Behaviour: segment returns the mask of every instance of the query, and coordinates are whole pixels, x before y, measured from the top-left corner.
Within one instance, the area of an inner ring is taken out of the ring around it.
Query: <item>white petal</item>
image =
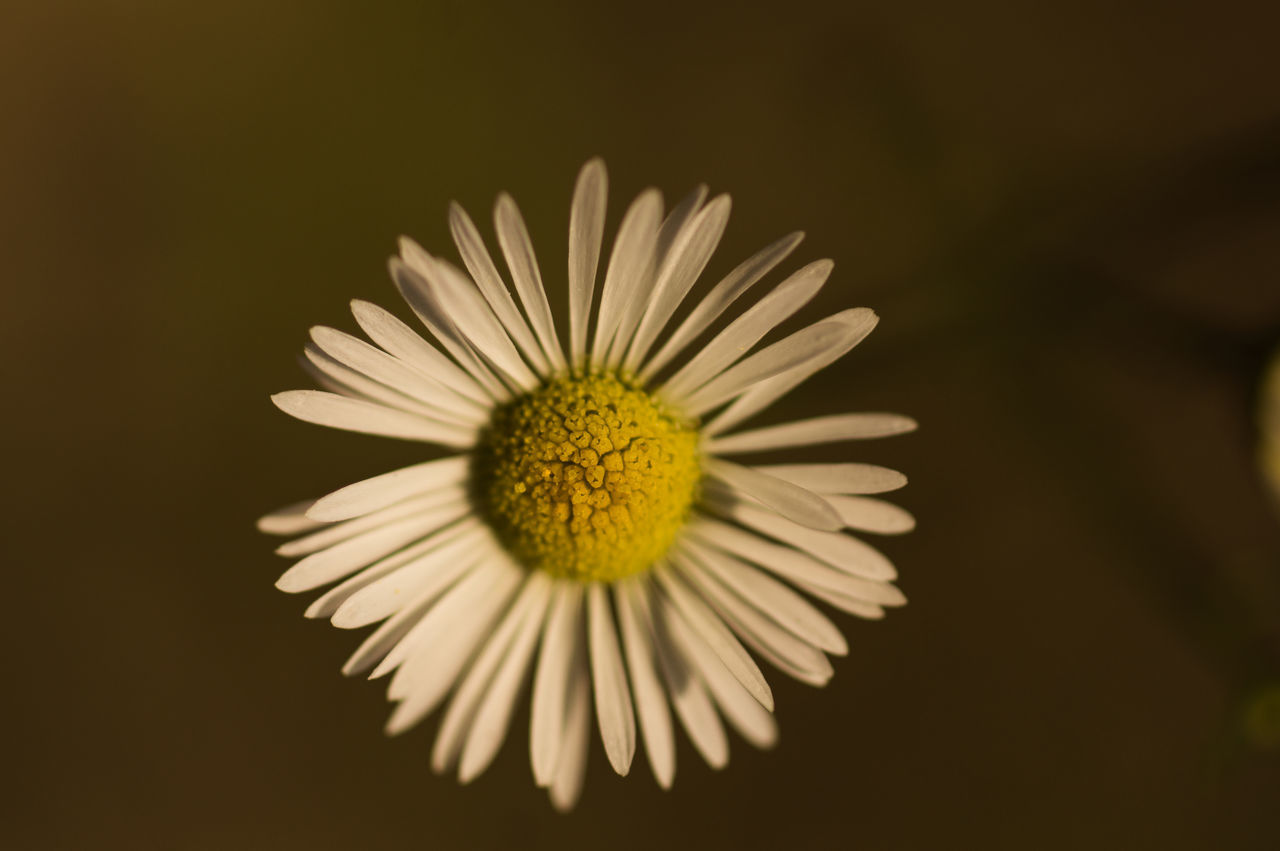
[[[570,217],[568,279],[569,287],[571,362],[574,367],[581,366],[585,358],[587,333],[604,228],[607,197],[607,176],[603,161],[597,158],[588,162],[580,171],[575,188]]]
[[[818,353],[812,358],[755,384],[703,427],[703,435],[713,436],[721,433],[761,411],[816,373],[842,357],[864,339],[874,325],[874,320],[862,335],[852,335],[840,345]],[[851,326],[862,325],[870,311],[865,308],[854,308],[833,315],[830,319],[845,322]]]
[[[689,669],[689,665],[676,648],[662,619],[657,617],[653,609],[657,596],[648,580],[640,584],[644,591],[633,598],[640,609],[653,637],[657,658],[675,711],[696,749],[713,769],[723,768],[728,762],[728,741],[720,719],[701,679]]]
[[[346,397],[373,403],[407,413],[456,432],[460,435],[475,435],[480,425],[487,421],[487,411],[476,410],[470,401],[464,401],[454,395],[453,400],[468,413],[459,413],[442,409],[410,397],[348,367],[324,352],[313,341],[304,345],[304,357],[300,364],[321,388]],[[453,394],[449,390],[442,388],[442,393]]]
[[[326,618],[332,616],[339,606],[357,591],[430,551],[468,526],[469,517],[454,526],[439,530],[420,541],[375,563],[351,576],[312,602],[305,611],[305,618]]]
[[[332,618],[333,625],[340,628],[358,628],[387,618],[403,607],[407,601],[420,599],[430,591],[440,594],[483,558],[484,552],[480,540],[483,535],[475,518],[464,518],[461,522],[434,539],[435,546],[394,571],[374,581],[355,593],[338,608]]]
[[[831,505],[821,497],[791,482],[716,458],[707,458],[703,465],[707,474],[752,497],[790,520],[812,528],[834,531],[842,528],[844,524]]]
[[[465,265],[491,307],[525,357],[544,375],[550,372],[550,365],[532,332],[517,308],[505,283],[502,279],[477,229],[470,218],[458,204],[451,203],[449,213],[450,229]]]
[[[463,595],[452,593],[437,604],[404,641],[412,641],[412,647],[389,686],[388,697],[400,701],[384,726],[387,735],[397,735],[411,728],[434,710],[457,683],[483,641],[489,636],[516,592],[520,578],[519,574],[506,573],[498,579],[499,584],[463,609],[454,605]],[[464,582],[478,575],[479,571],[473,571]],[[465,590],[462,582],[454,591]]]
[[[460,404],[468,404],[478,411],[485,412],[491,407],[492,399],[480,384],[456,364],[392,314],[375,304],[353,299],[351,306],[353,315],[361,328],[377,344],[427,377],[434,379],[448,388],[458,396]]]
[[[750,605],[717,580],[711,573],[684,553],[674,552],[671,558],[682,574],[702,595],[738,636],[766,660],[785,673],[803,682],[817,686],[824,686],[833,674],[833,669],[823,652],[799,638]]]
[[[376,664],[378,668],[370,675],[371,679],[389,672],[403,661],[413,644],[406,646],[405,641],[409,634],[420,630],[426,620],[438,621],[451,613],[460,613],[465,623],[474,624],[482,619],[476,610],[483,601],[506,604],[504,595],[513,592],[523,572],[496,561],[480,564],[439,600],[429,596],[406,606],[367,637],[343,666],[342,671],[347,676],[363,673]],[[462,606],[457,603],[469,589],[471,593]],[[395,654],[395,662],[388,664],[389,654]],[[504,581],[507,589],[502,591]]]
[[[398,291],[416,315],[448,353],[484,390],[487,396],[500,402],[505,401],[510,397],[509,391],[475,352],[466,338],[442,308],[428,283],[421,274],[411,268],[400,258],[395,257],[388,260],[388,267]]]
[[[536,783],[541,787],[549,786],[554,779],[556,762],[562,750],[569,691],[569,681],[581,623],[582,598],[581,585],[573,581],[560,581],[557,585],[549,616],[544,627],[539,660],[534,680],[530,726],[531,763]]]
[[[308,516],[314,520],[330,522],[344,520],[373,512],[414,496],[440,490],[451,491],[466,482],[471,460],[470,455],[458,455],[426,462],[370,478],[344,487],[316,501],[308,510]]]
[[[286,413],[306,422],[351,431],[397,438],[439,443],[443,445],[459,448],[470,447],[476,437],[459,428],[370,402],[349,398],[325,391],[307,390],[279,392],[271,397],[274,404]]]
[[[487,634],[491,625],[506,608],[509,601],[527,573],[511,563],[495,540],[491,540],[490,553],[422,615],[393,647],[388,650],[369,675],[369,679],[376,679],[396,670],[388,687],[388,699],[424,701],[427,692],[438,686],[437,701],[441,698],[474,649]]]
[[[662,197],[657,190],[649,189],[639,195],[632,203],[624,216],[615,239],[603,285],[595,333],[592,344],[591,359],[596,364],[604,363],[631,295],[645,281],[650,280],[662,208]]]
[[[305,345],[303,367],[317,382],[321,387],[344,396],[373,402],[418,416],[471,430],[474,426],[462,423],[458,419],[395,390],[340,362],[312,342]]]
[[[896,578],[897,572],[887,558],[870,546],[846,534],[820,531],[805,527],[784,518],[769,510],[746,503],[709,499],[708,504],[716,510],[748,527],[791,545],[851,575],[874,580],[891,580]]]
[[[656,271],[676,247],[685,233],[693,227],[695,217],[702,209],[708,193],[708,186],[700,184],[686,194],[676,206],[671,210],[663,221],[659,230],[655,246],[655,255],[657,260]]]
[[[760,748],[769,748],[777,741],[777,725],[773,718],[725,665],[723,658],[714,653],[702,634],[686,619],[684,611],[663,598],[659,598],[658,610],[663,618],[675,647],[708,688],[726,719],[752,744]]]
[[[307,515],[307,511],[314,505],[315,500],[307,500],[288,505],[262,517],[257,521],[257,528],[264,533],[278,535],[291,535],[309,531],[321,527],[323,523]]]
[[[826,499],[834,509],[848,528],[880,534],[899,534],[911,531],[915,528],[915,519],[909,512],[893,504],[877,499],[854,496],[826,495]]]
[[[655,668],[653,642],[646,619],[634,598],[645,593],[643,588],[634,578],[615,583],[614,589],[627,663],[641,733],[655,778],[662,789],[670,788],[675,774],[675,741],[669,707]]]
[[[390,554],[463,516],[470,510],[466,503],[455,503],[419,513],[359,534],[324,550],[310,555],[296,563],[280,577],[276,584],[277,589],[291,593],[306,591],[337,580]]]
[[[601,735],[607,756],[616,773],[624,776],[628,773],[634,753],[636,741],[635,721],[622,658],[618,645],[618,636],[610,610],[605,588],[596,582],[587,589],[589,646],[593,688]]]
[[[342,671],[345,676],[352,676],[365,672],[401,642],[406,635],[419,623],[421,618],[435,601],[434,597],[425,595],[422,600],[412,602],[382,624],[365,639],[343,666]]]
[[[397,392],[424,405],[427,411],[443,419],[465,425],[476,426],[484,421],[484,413],[467,404],[441,383],[424,375],[404,362],[357,338],[332,328],[317,326],[311,329],[312,340],[327,355],[340,363]]]
[[[335,379],[331,373],[341,370],[351,375],[355,374],[326,356],[313,344],[309,343],[304,346],[304,355],[297,358],[298,364],[315,383],[320,388],[336,394],[352,398],[369,400],[371,397],[345,382]],[[322,362],[328,367],[337,367],[327,372],[316,365]],[[357,381],[368,381],[357,376]]]
[[[802,363],[824,357],[827,352],[846,345],[851,336],[863,332],[838,319],[827,319],[796,332],[754,353],[723,372],[683,399],[682,405],[694,416],[700,416],[759,382]]]
[[[564,746],[556,761],[555,775],[549,790],[551,802],[558,811],[565,812],[573,808],[581,794],[589,751],[591,692],[584,654],[579,653],[573,670],[563,737]]]
[[[879,604],[856,598],[843,595],[830,589],[816,586],[802,586],[805,591],[838,609],[850,614],[866,619],[878,620],[884,617],[884,608]],[[898,591],[893,586],[883,585],[886,587]]]
[[[458,686],[445,713],[432,752],[432,769],[438,773],[445,771],[457,760],[484,696],[510,651],[514,654],[516,642],[523,638],[530,620],[536,617],[533,628],[540,626],[549,588],[548,577],[539,571],[529,574],[515,601],[485,644]]]
[[[669,213],[656,232],[652,252],[651,262],[643,263],[644,274],[626,291],[617,331],[610,347],[606,360],[610,367],[619,367],[642,317],[649,309],[652,303],[654,290],[664,263],[682,234],[690,227],[707,194],[707,186],[700,185],[691,192]]]
[[[409,238],[400,237],[401,257],[413,275],[401,275],[398,281],[406,291],[405,297],[419,314],[431,320],[434,325],[448,332],[461,347],[474,353],[493,369],[492,374],[506,378],[508,386],[527,391],[537,386],[538,380],[522,359],[507,333],[473,283],[463,273],[444,261],[431,256]]]
[[[406,263],[426,281],[435,304],[441,310],[436,321],[453,323],[465,341],[502,375],[509,377],[513,383],[527,391],[537,387],[540,381],[529,368],[505,328],[470,278],[443,259],[435,258],[407,237],[400,237],[401,254]]]
[[[774,704],[771,690],[755,662],[737,640],[719,617],[712,611],[665,565],[657,565],[653,571],[655,578],[690,625],[723,663],[725,667],[762,706],[771,711]]]
[[[703,544],[691,536],[686,536],[678,546],[689,550],[706,570],[748,602],[799,637],[828,653],[844,656],[848,651],[847,641],[837,627],[820,611],[792,589],[760,570],[720,550]],[[833,569],[817,566],[834,574]]]
[[[433,509],[446,509],[454,504],[466,502],[468,492],[460,488],[441,490],[399,503],[364,516],[327,526],[320,530],[275,547],[275,553],[286,558],[296,558],[300,555],[310,555],[345,540],[403,517],[408,517]]]
[[[630,373],[639,368],[653,343],[705,267],[721,238],[728,220],[731,206],[729,196],[721,195],[714,199],[694,217],[687,228],[682,229],[659,268],[653,291],[627,354],[623,367]]]
[[[894,470],[874,465],[857,463],[835,463],[831,464],[806,464],[760,465],[753,468],[758,472],[783,479],[820,494],[874,494],[895,490],[905,486],[907,480],[904,475]]]
[[[892,566],[883,555],[860,541],[846,535],[833,535],[818,541],[814,549],[801,553],[789,548],[787,558],[781,558],[774,552],[752,553],[744,556],[788,578],[811,594],[817,595],[816,588],[844,598],[882,605],[905,605],[906,599],[899,589],[888,582],[893,576],[867,576],[870,571],[861,564],[855,568],[851,563],[866,558],[877,573],[894,572]],[[835,564],[839,578],[833,578],[830,572],[819,568],[842,561],[846,564]],[[782,534],[794,534],[796,527]],[[821,536],[828,536],[830,532],[822,532]],[[793,540],[787,543],[799,545]],[[819,569],[813,569],[816,561]]]
[[[705,443],[706,451],[721,454],[756,452],[849,440],[884,437],[913,431],[918,425],[912,418],[894,414],[860,413],[826,416],[783,424],[711,439]]]
[[[674,374],[664,387],[666,393],[676,397],[686,394],[704,384],[740,358],[771,330],[791,316],[817,293],[829,276],[834,264],[829,260],[820,260],[806,266],[790,276],[726,327]]]
[[[803,233],[795,232],[766,247],[738,266],[717,284],[672,334],[659,350],[645,365],[638,376],[646,382],[708,327],[739,297],[789,255],[803,239]]]
[[[817,596],[816,587],[843,597],[876,599],[881,596],[901,595],[896,588],[886,583],[863,579],[841,571],[805,553],[792,548],[774,543],[753,533],[702,516],[691,522],[687,528],[690,538],[695,538],[742,560],[754,563],[794,583],[804,590]]]
[[[430,509],[438,508],[467,500],[467,492],[461,488],[443,489],[402,502],[354,519],[330,525],[311,534],[283,544],[276,549],[277,554],[286,557],[298,557],[319,551],[354,536],[359,533],[383,526],[392,521]]]
[[[555,370],[563,370],[566,366],[564,355],[556,336],[553,319],[538,268],[532,244],[523,220],[515,203],[510,197],[504,193],[499,196],[495,206],[494,217],[496,233],[518,294],[540,343]]]
[[[534,572],[528,582],[535,591],[536,598],[511,644],[504,653],[471,725],[460,757],[459,778],[461,783],[468,783],[484,771],[491,763],[506,737],[518,693],[528,673],[531,658],[545,619],[552,583],[550,577],[541,572]]]

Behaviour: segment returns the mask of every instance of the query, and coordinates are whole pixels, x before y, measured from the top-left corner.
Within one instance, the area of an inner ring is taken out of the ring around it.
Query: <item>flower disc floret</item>
[[[480,501],[501,540],[525,567],[580,581],[614,581],[646,570],[666,553],[690,514],[701,475],[696,424],[684,419],[638,387],[615,375],[563,376],[495,410],[476,457]]]

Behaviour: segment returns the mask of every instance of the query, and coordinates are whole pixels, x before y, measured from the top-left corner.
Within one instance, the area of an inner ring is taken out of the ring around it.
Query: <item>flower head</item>
[[[526,567],[582,582],[611,582],[647,570],[664,556],[687,521],[701,476],[696,425],[640,388],[608,375],[568,375],[550,380],[544,387],[496,409],[476,452],[473,480],[480,491],[478,503],[507,549]]]
[[[848,650],[840,631],[804,595],[866,619],[904,602],[888,559],[844,530],[896,534],[914,526],[907,512],[867,495],[900,488],[906,479],[892,470],[860,463],[741,465],[728,457],[902,433],[916,427],[910,418],[888,414],[840,414],[744,431],[734,429],[861,342],[878,321],[870,309],[849,309],[762,346],[761,340],[815,295],[833,268],[820,260],[793,273],[714,335],[707,332],[736,300],[786,258],[802,239],[794,233],[757,252],[709,290],[671,331],[672,319],[699,278],[726,226],[730,201],[698,189],[664,217],[658,192],[642,192],[622,217],[595,305],[606,205],[606,169],[595,159],[579,175],[569,221],[567,352],[558,336],[530,239],[514,202],[504,194],[497,202],[494,225],[517,298],[507,286],[470,218],[455,204],[449,224],[467,272],[403,239],[391,276],[433,342],[372,303],[353,302],[354,317],[373,344],[333,329],[314,328],[304,364],[325,390],[289,391],[272,398],[283,411],[312,423],[444,446],[446,456],[368,479],[262,518],[263,531],[300,536],[278,548],[282,556],[301,557],[276,584],[291,593],[337,583],[306,610],[345,629],[378,624],[343,670],[390,677],[390,733],[405,731],[449,699],[431,759],[438,772],[456,766],[463,783],[485,770],[504,741],[521,689],[533,672],[530,750],[534,777],[562,810],[574,805],[582,788],[593,715],[611,766],[626,775],[640,738],[659,784],[670,786],[675,768],[673,712],[704,759],[717,768],[728,759],[723,719],[760,748],[776,740],[772,692],[750,652],[804,683],[824,685],[833,673],[827,656]]]

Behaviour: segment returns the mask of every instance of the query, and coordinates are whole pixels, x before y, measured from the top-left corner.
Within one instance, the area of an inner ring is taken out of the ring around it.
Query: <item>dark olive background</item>
[[[1280,522],[1255,465],[1254,386],[1266,352],[1280,340],[1280,68],[1272,3],[1007,3],[701,7],[689,4],[250,3],[32,2],[7,3],[0,28],[0,154],[4,488],[5,768],[0,844],[7,848],[1207,848],[1280,848],[1280,757],[1242,724],[1254,695],[1280,674]],[[916,533],[884,542],[912,604],[876,624],[841,618],[853,649],[825,691],[773,677],[782,743],[764,754],[735,739],[730,767],[712,773],[682,741],[675,789],[658,791],[641,756],[625,781],[609,773],[597,744],[579,810],[559,817],[530,782],[525,714],[490,772],[467,789],[428,771],[432,725],[387,741],[382,686],[343,679],[337,669],[359,637],[300,617],[305,602],[271,587],[284,565],[252,523],[263,511],[420,458],[420,447],[299,425],[270,406],[268,393],[307,384],[294,360],[312,323],[353,329],[346,300],[369,298],[402,312],[383,268],[400,232],[447,252],[446,203],[458,198],[486,229],[495,193],[511,190],[527,216],[549,287],[562,299],[567,204],[576,168],[598,153],[611,168],[610,233],[630,196],[654,183],[673,201],[700,180],[734,196],[734,213],[711,276],[792,228],[809,234],[787,268],[830,255],[837,272],[803,319],[863,304],[883,317],[872,338],[770,417],[843,409],[904,411],[923,423],[917,435],[841,447],[827,455],[897,466],[913,479],[899,499],[920,517]]]

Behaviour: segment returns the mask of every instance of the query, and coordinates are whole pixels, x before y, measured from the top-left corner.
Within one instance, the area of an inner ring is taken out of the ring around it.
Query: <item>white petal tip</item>
[[[372,318],[380,317],[386,312],[374,303],[359,299],[352,299],[349,304],[353,317],[357,319],[358,324],[362,324]]]
[[[300,584],[296,577],[291,577],[291,571],[288,571],[275,581],[275,588],[283,592],[293,594],[308,590],[306,586]]]
[[[330,622],[334,627],[342,629],[352,629],[359,628],[368,624],[370,622],[356,609],[350,608],[347,604],[343,604],[330,618]]]
[[[296,404],[299,396],[297,395],[305,391],[292,390],[294,391],[284,391],[273,394],[270,398],[272,402],[278,408],[286,413],[292,413],[292,409]]]
[[[396,665],[388,663],[389,657],[384,657],[368,674],[367,679],[371,680],[375,680],[385,676],[395,669]],[[402,699],[404,695],[390,694],[389,699],[396,700]]]
[[[625,752],[619,753],[612,749],[606,747],[606,755],[611,766],[618,775],[624,777],[628,775],[631,767],[634,754],[634,748],[629,754]]]
[[[258,519],[255,524],[258,531],[267,534],[279,535],[284,534],[291,534],[291,524],[284,523],[278,516],[273,514],[264,516]]]
[[[559,797],[552,791],[550,795],[551,804],[556,811],[561,814],[567,814],[571,812],[576,805],[576,799],[570,800]]]
[[[304,617],[308,619],[319,619],[329,616],[324,606],[324,598],[319,598],[311,603],[304,612]]]
[[[428,254],[417,242],[410,237],[402,235],[397,238],[397,245],[400,254],[407,262],[409,255],[416,254]]]
[[[336,522],[349,519],[357,515],[348,513],[340,506],[335,506],[331,504],[326,504],[324,499],[321,499],[311,508],[305,512],[306,517],[312,520],[325,523]]]
[[[842,520],[832,512],[832,517],[828,517],[825,513],[815,517],[807,517],[804,521],[796,520],[810,527],[822,531],[828,531],[833,532],[842,530],[845,526]]]

